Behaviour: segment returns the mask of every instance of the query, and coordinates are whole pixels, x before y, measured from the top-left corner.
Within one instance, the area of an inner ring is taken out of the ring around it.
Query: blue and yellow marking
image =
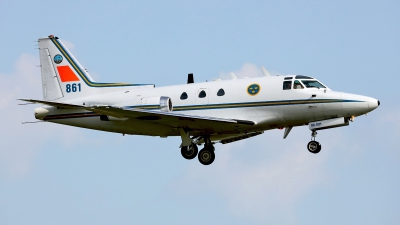
[[[54,62],[57,64],[59,64],[63,61],[63,57],[61,55],[57,54],[54,58]]]
[[[252,84],[247,87],[247,92],[250,96],[254,96],[258,94],[261,90],[261,88],[259,84]]]

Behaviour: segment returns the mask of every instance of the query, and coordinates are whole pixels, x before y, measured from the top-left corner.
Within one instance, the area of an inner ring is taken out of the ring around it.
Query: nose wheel
[[[307,146],[308,150],[312,153],[316,154],[320,152],[321,148],[321,144],[319,142],[315,141],[310,141]]]
[[[312,131],[311,137],[312,135],[312,140],[307,144],[307,148],[309,152],[316,154],[320,152],[322,147],[320,143],[316,141],[315,142],[316,135],[317,137],[317,133],[316,131]]]

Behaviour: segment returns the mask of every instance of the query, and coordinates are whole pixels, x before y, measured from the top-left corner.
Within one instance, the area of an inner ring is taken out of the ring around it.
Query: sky
[[[400,30],[399,1],[164,1],[17,1],[1,0],[0,5],[0,125],[0,224],[274,224],[400,224],[400,175],[400,115],[399,98]],[[323,147],[319,154],[310,154],[306,148],[311,133],[307,127],[295,127],[284,141],[282,130],[275,129],[249,139],[225,145],[216,144],[216,159],[211,166],[203,166],[196,159],[189,161],[182,158],[179,147],[180,137],[166,138],[122,135],[46,123],[22,124],[35,121],[32,110],[38,106],[19,105],[18,98],[42,99],[37,39],[52,34],[57,35],[97,82],[154,83],[157,87],[185,83],[188,73],[194,73],[195,82],[217,79],[229,79],[229,73],[233,72],[239,77],[262,75],[259,66],[263,65],[273,74],[300,74],[315,77],[333,90],[369,96],[380,100],[381,106],[368,114],[356,118],[350,126],[320,131],[317,138]]]

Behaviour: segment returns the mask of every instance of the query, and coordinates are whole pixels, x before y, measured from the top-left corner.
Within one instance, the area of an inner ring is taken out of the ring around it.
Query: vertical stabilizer
[[[116,91],[118,89],[109,89],[105,90],[102,88],[122,87],[126,88],[126,86],[154,87],[154,85],[117,83],[96,83],[62,43],[57,37],[50,35],[48,38],[39,38],[39,46],[42,78],[43,98],[47,101],[67,101],[69,100],[112,91]]]
[[[100,93],[100,89],[91,88],[90,84],[95,84],[91,78],[57,37],[51,36],[39,39],[39,46],[41,65],[43,96],[44,100],[52,101],[53,100],[66,101],[72,99]]]

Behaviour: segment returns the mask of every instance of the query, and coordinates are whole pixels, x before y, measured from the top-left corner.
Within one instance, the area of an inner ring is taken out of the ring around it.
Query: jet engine
[[[172,102],[170,98],[165,96],[161,96],[159,97],[155,97],[143,98],[142,101],[142,105],[147,106],[144,108],[149,109],[158,109],[165,112],[169,112],[173,111],[173,106]]]

